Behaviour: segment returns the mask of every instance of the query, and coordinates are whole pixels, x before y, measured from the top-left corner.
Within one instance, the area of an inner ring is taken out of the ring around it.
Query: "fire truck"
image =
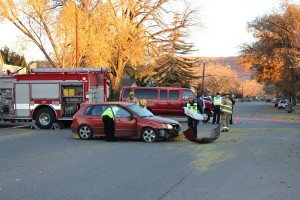
[[[0,121],[5,122],[33,122],[34,126],[43,129],[49,129],[56,125],[72,121],[72,117],[80,107],[82,103],[89,102],[103,102],[107,101],[107,78],[108,68],[37,68],[31,70],[29,74],[8,74],[0,76]]]

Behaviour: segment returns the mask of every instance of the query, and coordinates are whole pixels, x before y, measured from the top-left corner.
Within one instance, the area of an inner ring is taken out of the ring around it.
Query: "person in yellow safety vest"
[[[215,98],[214,96],[213,105],[213,111],[214,113],[213,118],[213,122],[211,123],[215,124],[215,123],[219,124],[220,122],[220,108],[222,100],[220,94],[218,93],[217,92]]]
[[[113,108],[111,107],[107,108],[103,113],[101,116],[102,116],[102,120],[104,124],[104,131],[107,143],[108,142],[112,142],[117,140],[114,138],[115,130],[115,113],[113,113],[118,111],[118,108],[114,106]]]
[[[188,98],[188,102],[186,103],[186,107],[191,111],[197,113],[198,113],[197,104],[197,100],[196,102],[192,96],[189,96]],[[187,116],[188,118],[188,127],[191,127],[194,135],[195,135],[196,139],[197,137],[197,126],[199,122],[199,120],[197,120],[189,116]]]
[[[229,93],[225,93],[224,95],[225,97],[222,102],[221,107],[221,111],[222,127],[222,132],[228,132],[229,130],[230,117],[232,113],[232,102],[229,98]]]

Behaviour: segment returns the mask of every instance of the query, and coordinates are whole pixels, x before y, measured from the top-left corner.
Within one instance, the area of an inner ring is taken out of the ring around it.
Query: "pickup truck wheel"
[[[202,122],[207,123],[210,119],[210,115],[211,117],[210,111],[206,110],[205,110],[203,115],[203,119]]]
[[[78,131],[79,137],[83,140],[87,140],[92,139],[93,135],[92,129],[88,126],[87,125],[83,125],[79,127]]]
[[[143,129],[142,129],[141,133],[141,137],[143,141],[149,143],[154,142],[158,139],[158,135],[154,129],[150,127],[148,127]]]
[[[39,110],[38,110],[35,118],[36,124],[40,129],[50,129],[55,121],[55,116],[52,110],[48,108],[43,108]]]

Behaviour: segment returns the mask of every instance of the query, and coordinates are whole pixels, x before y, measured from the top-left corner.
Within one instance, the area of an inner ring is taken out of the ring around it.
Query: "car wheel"
[[[80,138],[84,140],[88,140],[92,138],[93,137],[93,133],[91,128],[90,127],[86,125],[83,125],[79,127],[78,132]]]
[[[35,118],[36,124],[40,129],[50,129],[55,121],[55,116],[53,112],[50,108],[43,108],[39,110],[38,110]]]
[[[210,119],[210,115],[211,117],[210,112],[211,111],[205,110],[203,114],[203,118],[202,122],[207,123]]]
[[[149,143],[154,142],[158,139],[158,135],[154,129],[152,128],[149,127],[142,129],[141,134],[141,138],[144,142],[148,142]]]

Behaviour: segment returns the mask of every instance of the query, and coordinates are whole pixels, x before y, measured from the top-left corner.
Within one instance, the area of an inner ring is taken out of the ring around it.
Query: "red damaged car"
[[[178,136],[181,126],[179,122],[171,119],[155,116],[148,110],[139,106],[135,104],[123,102],[105,102],[103,103],[88,103],[82,104],[81,108],[78,111],[73,117],[73,121],[71,127],[73,133],[77,133],[81,139],[87,140],[96,137],[100,137],[105,136],[104,131],[104,127],[103,122],[101,116],[106,109],[110,108],[114,111],[115,119],[115,137],[119,139],[124,138],[140,139],[146,142],[153,142],[160,139],[166,139],[171,137]]]

